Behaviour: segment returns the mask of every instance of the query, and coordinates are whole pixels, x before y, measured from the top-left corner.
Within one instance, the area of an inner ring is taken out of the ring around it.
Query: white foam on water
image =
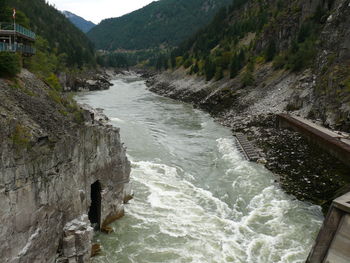
[[[164,262],[223,263],[227,262],[242,263],[297,263],[304,262],[311,247],[315,235],[321,224],[320,212],[318,207],[300,202],[287,195],[277,186],[273,184],[273,176],[261,166],[253,165],[242,158],[234,145],[233,139],[229,138],[217,139],[217,149],[220,154],[220,161],[226,163],[227,167],[223,177],[232,181],[232,190],[236,194],[231,203],[225,202],[206,190],[186,180],[189,176],[180,176],[187,173],[178,168],[162,164],[161,160],[153,161],[135,161],[129,156],[132,161],[132,179],[138,190],[134,200],[126,208],[127,220],[126,224],[129,228],[130,233],[139,233],[132,240],[126,241],[122,240],[116,250],[123,254],[124,258],[112,262],[132,262],[143,263]],[[112,256],[96,258],[94,262],[103,262]],[[117,232],[119,227],[114,227]]]
[[[109,118],[111,119],[109,120],[113,121],[121,123],[125,123],[125,121],[121,119],[116,117]]]
[[[147,198],[143,204],[129,206],[127,213],[143,221],[144,225],[157,223],[158,235],[181,240],[180,244],[156,242],[150,247],[145,243],[146,254],[170,253],[175,259],[166,262],[239,262],[251,263],[268,262],[302,262],[306,257],[316,231],[321,222],[317,216],[311,220],[313,214],[309,214],[311,225],[302,224],[298,225],[293,220],[293,213],[304,212],[305,217],[305,205],[283,193],[277,186],[268,184],[263,180],[259,192],[252,197],[249,195],[255,191],[249,191],[250,187],[255,187],[259,172],[256,167],[252,167],[248,162],[244,161],[235,148],[232,139],[218,139],[218,149],[222,154],[222,159],[231,163],[234,168],[228,169],[227,174],[242,172],[246,175],[233,177],[232,188],[236,187],[247,190],[248,196],[244,191],[236,200],[238,204],[230,208],[228,204],[217,198],[210,192],[194,185],[179,176],[176,168],[153,162],[133,162],[133,177],[135,181],[145,187]],[[144,258],[140,262],[153,262]]]
[[[133,74],[114,81],[114,88],[90,96],[98,96],[88,99],[95,107],[108,107],[109,117],[122,117],[113,120],[114,124],[123,121],[124,131],[128,132],[126,141],[131,155],[135,155],[132,161],[132,182],[135,196],[126,207],[126,216],[112,225],[115,232],[110,235],[98,234],[96,238],[100,239],[103,247],[102,256],[94,258],[93,262],[134,263],[193,263],[223,263],[227,262],[242,263],[291,263],[304,262],[322,221],[320,208],[297,200],[287,195],[274,183],[275,177],[263,166],[245,161],[237,149],[229,131],[215,124],[209,116],[198,110],[161,97],[154,96],[146,90],[143,81],[129,82],[134,80]]]

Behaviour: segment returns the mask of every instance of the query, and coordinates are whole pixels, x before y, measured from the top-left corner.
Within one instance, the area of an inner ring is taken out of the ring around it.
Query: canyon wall
[[[16,82],[0,80],[0,97],[2,102],[0,106],[0,146],[0,201],[1,213],[0,238],[1,242],[0,257],[2,262],[20,263],[49,262],[88,262],[90,257],[92,230],[88,217],[99,227],[105,228],[107,224],[122,216],[124,212],[124,202],[130,195],[129,177],[130,171],[130,164],[126,156],[124,147],[120,140],[119,130],[109,125],[104,116],[88,109],[82,109],[72,101],[54,96],[51,88],[27,71],[23,71]],[[91,193],[93,184],[99,186],[95,193]],[[96,207],[89,215],[90,206]]]

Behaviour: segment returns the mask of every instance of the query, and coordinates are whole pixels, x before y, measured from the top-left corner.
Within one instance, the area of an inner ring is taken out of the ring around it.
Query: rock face
[[[61,250],[62,256],[61,258],[57,259],[57,261],[62,263],[67,262],[88,262],[90,255],[92,247],[91,242],[93,235],[93,229],[90,225],[90,222],[87,215],[82,215],[80,218],[72,220],[71,222],[68,222],[64,228],[64,233]]]
[[[120,140],[119,130],[106,123],[106,119],[88,109],[83,109],[62,98],[58,101],[57,97],[52,95],[52,90],[30,73],[23,71],[16,84],[0,80],[1,113],[0,120],[1,149],[0,154],[0,200],[1,214],[0,237],[1,243],[0,257],[2,262],[21,263],[44,262],[54,262],[59,258],[59,262],[89,262],[92,230],[88,217],[95,227],[104,226],[122,215],[124,200],[130,196],[129,176],[130,172],[130,164],[126,157],[125,150]]]
[[[109,89],[111,85],[110,80],[111,76],[107,73],[103,71],[93,71],[89,72],[85,72],[77,74],[71,74],[61,73],[59,76],[59,80],[65,91],[85,91],[104,90]]]

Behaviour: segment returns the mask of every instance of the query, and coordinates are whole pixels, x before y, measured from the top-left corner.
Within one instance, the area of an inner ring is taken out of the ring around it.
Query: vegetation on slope
[[[150,49],[156,47],[175,46],[195,32],[200,28],[208,23],[220,7],[230,4],[232,0],[161,0],[150,4],[143,8],[118,18],[113,18],[104,20],[90,31],[88,35],[98,49],[109,50],[125,49],[130,50]]]
[[[0,20],[4,22],[12,22],[12,8],[17,8],[17,13],[16,18],[18,23],[26,27],[28,27],[38,35],[46,40],[48,45],[47,49],[50,53],[54,53],[60,56],[64,56],[65,64],[71,67],[81,67],[84,65],[94,65],[95,61],[93,44],[89,41],[83,32],[82,32],[73,25],[56,9],[45,2],[45,0],[34,0],[30,1],[14,0],[2,0],[0,4],[4,5],[0,14]]]
[[[10,95],[21,97],[21,103],[25,103],[29,104],[38,102],[43,103],[48,102],[58,111],[50,114],[57,114],[63,119],[71,118],[75,122],[80,124],[82,120],[82,114],[80,109],[71,96],[62,93],[62,88],[57,77],[59,73],[81,70],[85,67],[93,67],[95,64],[95,59],[94,50],[91,43],[82,32],[73,25],[58,11],[43,0],[24,1],[10,0],[2,0],[0,3],[0,21],[12,23],[12,8],[16,7],[16,22],[21,25],[30,29],[37,34],[35,43],[36,53],[33,57],[21,57],[19,54],[7,52],[0,52],[0,77],[10,78],[9,83],[11,87],[11,91]],[[27,137],[22,136],[24,129],[20,127],[15,129],[12,138],[14,143],[22,146],[26,145]],[[32,80],[37,78],[33,76],[26,76],[27,74],[17,76],[22,67],[27,68],[48,85],[42,85],[42,81],[36,81],[35,85],[32,85]]]
[[[272,1],[252,0],[236,0],[230,7],[221,9],[212,22],[171,53],[170,58],[159,57],[158,69],[170,67],[175,68],[183,66],[192,74],[205,75],[207,80],[213,79],[218,80],[225,76],[233,78],[241,74],[242,85],[250,85],[254,82],[252,74],[256,63],[273,61],[274,68],[284,68],[294,71],[298,71],[311,65],[316,54],[318,41],[318,35],[328,9],[320,5],[315,12],[302,19],[302,11],[300,1],[293,1],[287,2],[279,0]],[[281,28],[288,19],[289,29],[284,28],[290,40],[287,42],[278,35]]]

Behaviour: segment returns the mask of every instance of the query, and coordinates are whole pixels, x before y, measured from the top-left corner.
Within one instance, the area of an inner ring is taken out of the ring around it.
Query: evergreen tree
[[[274,40],[271,40],[268,45],[265,53],[265,57],[266,61],[272,61],[274,57],[276,54],[276,45]]]
[[[238,60],[240,68],[242,68],[245,62],[245,53],[244,49],[241,49],[238,56]]]
[[[217,81],[223,78],[223,71],[222,67],[216,67],[215,78],[216,82]]]
[[[6,52],[0,52],[0,77],[13,77],[20,72],[21,67],[20,63],[20,59],[18,55],[14,53]]]
[[[208,81],[209,81],[214,77],[216,69],[215,65],[210,59],[206,59],[204,69],[207,82]]]
[[[193,67],[193,71],[195,74],[198,73],[199,70],[198,63],[196,62]]]
[[[230,66],[230,78],[233,78],[237,76],[240,69],[240,65],[239,60],[237,55],[235,54],[232,59]]]
[[[8,6],[7,0],[0,0],[0,22],[8,22],[10,17],[10,14],[9,13],[11,12]]]

